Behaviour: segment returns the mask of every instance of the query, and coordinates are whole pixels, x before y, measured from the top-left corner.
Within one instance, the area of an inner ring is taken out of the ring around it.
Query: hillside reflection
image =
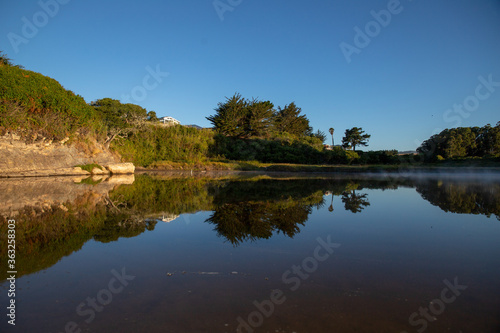
[[[102,179],[98,181],[61,179],[0,180],[0,239],[3,245],[6,241],[8,219],[16,219],[17,264],[19,276],[39,271],[56,264],[61,258],[79,250],[89,239],[104,243],[115,241],[122,237],[134,237],[154,229],[158,222],[173,220],[181,214],[202,211],[213,212],[205,222],[211,224],[219,237],[237,247],[243,242],[269,238],[276,234],[282,234],[292,238],[304,228],[313,210],[327,210],[329,214],[336,214],[341,208],[353,214],[364,214],[369,206],[369,190],[395,190],[401,187],[414,188],[425,200],[447,212],[466,214],[479,214],[500,217],[500,182],[481,183],[471,182],[444,181],[437,178],[416,180],[401,177],[371,178],[361,176],[317,178],[292,178],[261,176],[188,177],[140,175],[131,180]],[[6,258],[6,247],[1,247],[0,252],[1,257]],[[0,279],[4,281],[6,272],[1,272]]]

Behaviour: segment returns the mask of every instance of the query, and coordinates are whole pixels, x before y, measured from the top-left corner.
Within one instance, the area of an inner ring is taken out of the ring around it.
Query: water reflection
[[[486,183],[458,182],[454,180],[426,179],[414,179],[406,177],[365,178],[361,177],[291,178],[262,176],[182,177],[140,175],[133,180],[102,179],[98,181],[63,179],[0,180],[0,231],[3,238],[6,234],[6,222],[9,217],[18,220],[17,241],[19,276],[32,273],[52,266],[62,258],[78,250],[90,239],[103,243],[115,241],[122,237],[133,237],[154,229],[157,222],[166,219],[170,221],[181,214],[202,211],[212,212],[205,222],[213,225],[214,232],[226,241],[236,246],[244,242],[270,238],[275,234],[282,234],[292,238],[300,232],[314,209],[327,209],[330,213],[342,208],[353,213],[362,213],[370,204],[368,190],[379,189],[385,190],[403,187],[414,188],[425,200],[447,212],[470,214],[494,215],[500,220],[500,183],[495,181]],[[1,247],[0,256],[5,257],[6,247]],[[0,279],[5,280],[5,272],[1,272]]]
[[[205,222],[214,224],[214,229],[220,237],[223,237],[234,245],[238,245],[243,242],[248,240],[252,241],[261,238],[268,239],[275,233],[281,233],[292,238],[301,231],[299,225],[303,226],[312,210],[311,205],[304,203],[287,200],[289,201],[271,202],[254,202],[230,203],[216,206],[212,215]]]
[[[342,197],[341,199],[344,204],[345,210],[351,211],[353,213],[358,213],[362,211],[365,207],[370,205],[367,198],[368,195],[365,192],[364,194],[356,193],[356,189],[361,185],[358,183],[350,183],[346,186],[346,190],[342,193]]]
[[[446,212],[450,212],[464,214],[477,214],[489,216],[495,215],[498,220],[500,220],[500,184],[496,182],[492,182],[487,184],[469,183],[459,183],[448,181],[424,180],[416,184],[416,190],[422,197],[433,205],[437,206]]]

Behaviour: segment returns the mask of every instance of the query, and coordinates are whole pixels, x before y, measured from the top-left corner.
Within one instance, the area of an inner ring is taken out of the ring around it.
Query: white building
[[[169,213],[166,213],[168,214],[162,216],[161,220],[163,221],[161,222],[169,223],[173,221],[179,217],[180,215],[173,214]]]
[[[167,116],[159,118],[159,121],[164,124],[173,125],[181,124],[179,123],[181,122],[174,118],[169,116]]]

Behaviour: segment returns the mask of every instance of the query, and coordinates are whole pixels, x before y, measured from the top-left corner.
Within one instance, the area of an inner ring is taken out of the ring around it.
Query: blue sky
[[[481,126],[500,122],[500,1],[496,0],[319,0],[313,1],[279,0],[210,0],[144,1],[50,0],[0,0],[0,48],[16,63],[56,79],[65,87],[84,97],[87,102],[106,97],[128,101],[156,111],[159,116],[171,115],[185,124],[211,125],[206,118],[221,101],[237,92],[248,98],[255,97],[282,106],[294,101],[308,117],[313,128],[327,132],[330,127],[335,127],[335,142],[339,143],[346,129],[357,125],[372,135],[367,150],[390,149],[408,150],[417,148],[420,142],[443,129],[461,126]],[[351,50],[358,49],[346,57],[340,45]],[[161,73],[156,81],[148,72],[157,70]],[[378,23],[373,13],[380,15]],[[218,13],[213,3],[221,8]]]

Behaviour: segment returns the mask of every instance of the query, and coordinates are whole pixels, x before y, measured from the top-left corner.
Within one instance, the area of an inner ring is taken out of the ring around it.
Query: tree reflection
[[[331,212],[333,212],[334,211],[333,204],[334,195],[332,191],[331,196],[331,203],[329,207],[328,206],[328,211]]]
[[[341,199],[344,204],[345,210],[351,211],[353,213],[358,213],[362,211],[365,207],[370,205],[367,198],[366,198],[368,194],[356,194],[356,190],[352,190],[348,192],[344,192]]]
[[[236,246],[243,242],[248,240],[253,241],[261,238],[268,239],[275,233],[282,233],[287,236],[292,238],[301,231],[299,225],[303,226],[312,210],[312,206],[304,203],[289,200],[284,202],[245,202],[224,204],[216,207],[214,213],[205,221],[215,225],[214,229],[220,237],[224,237],[231,243]]]
[[[361,188],[361,183],[350,180],[348,182],[343,184],[343,186],[339,188],[338,186],[333,190],[327,191],[326,194],[331,194],[331,202],[329,208],[328,207],[329,212],[333,212],[334,210],[333,206],[334,194],[341,195],[341,201],[343,202],[345,210],[350,211],[353,213],[360,213],[365,207],[370,205],[370,204],[367,198],[368,194],[359,194],[355,191]]]
[[[324,208],[333,213],[334,196],[339,196],[346,210],[360,214],[369,204],[367,193],[361,193],[363,189],[396,189],[401,186],[415,188],[425,200],[447,212],[470,214],[495,215],[500,221],[500,184],[496,182],[466,183],[453,180],[441,181],[434,179],[416,181],[402,177],[367,179],[343,176],[323,178],[266,178],[262,176],[229,178],[189,177],[165,178],[142,175],[137,177],[133,184],[115,186],[104,182],[94,185],[68,184],[57,182],[52,192],[45,189],[45,185],[30,184],[22,192],[28,192],[30,187],[37,185],[43,196],[43,200],[36,196],[27,201],[22,195],[17,201],[11,198],[18,185],[0,188],[0,195],[7,193],[0,205],[1,211],[9,213],[0,214],[0,243],[5,241],[7,233],[7,218],[16,218],[16,259],[19,265],[19,276],[50,267],[62,258],[78,250],[90,239],[102,242],[111,242],[123,237],[134,237],[155,227],[156,221],[160,216],[205,211],[213,212],[206,222],[212,224],[217,234],[236,246],[243,242],[269,238],[276,234],[294,237],[301,231],[313,209]],[[49,199],[45,193],[74,193],[71,200],[64,202],[53,198],[50,206],[39,203]],[[23,209],[17,208],[15,216],[11,216],[8,201],[27,203]],[[7,246],[0,249],[0,257],[6,257]],[[6,278],[5,271],[0,273],[0,281]]]
[[[500,219],[500,184],[496,183],[484,184],[486,183],[463,182],[459,183],[450,181],[429,180],[427,181],[422,181],[416,184],[416,190],[422,197],[433,205],[437,206],[446,212],[450,212],[462,214],[480,214],[489,217],[494,214],[499,221]]]
[[[116,215],[110,215],[99,230],[93,235],[94,240],[104,243],[108,243],[113,241],[117,241],[120,237],[127,238],[131,238],[141,234],[147,230],[150,231],[154,230],[157,223],[157,220],[143,219],[131,217],[124,214],[118,214]]]

